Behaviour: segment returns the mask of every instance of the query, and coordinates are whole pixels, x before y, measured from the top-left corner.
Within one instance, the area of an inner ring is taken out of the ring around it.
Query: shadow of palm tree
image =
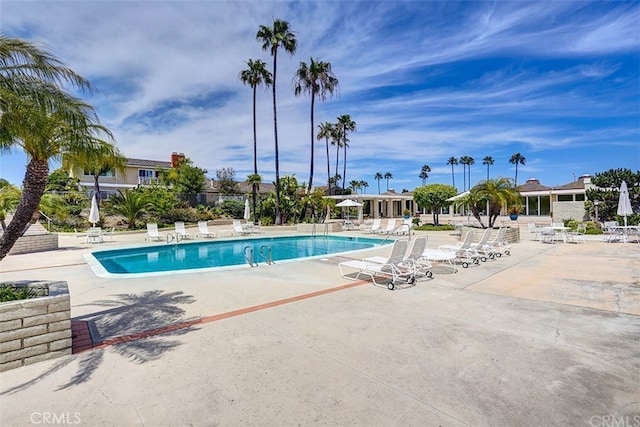
[[[105,337],[114,338],[152,330],[163,331],[154,336],[142,337],[114,344],[109,349],[135,363],[139,364],[158,359],[167,352],[172,350],[182,344],[177,340],[168,339],[169,337],[182,335],[197,329],[190,324],[190,319],[183,318],[185,311],[177,305],[194,303],[195,299],[179,291],[168,293],[156,290],[138,294],[118,294],[114,300],[103,300],[90,304],[112,308],[73,319],[94,322],[101,338],[97,341],[103,341]],[[0,395],[14,394],[39,382],[77,360],[78,368],[75,374],[66,383],[59,386],[57,390],[66,389],[87,382],[98,368],[104,359],[105,346],[80,353],[73,357],[64,357],[45,372],[31,380],[2,391]],[[166,327],[182,322],[183,326],[170,330]]]

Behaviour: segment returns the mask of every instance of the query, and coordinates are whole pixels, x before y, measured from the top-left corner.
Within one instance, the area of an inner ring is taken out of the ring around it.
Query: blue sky
[[[289,21],[299,44],[295,56],[278,54],[278,119],[281,175],[294,174],[300,182],[309,180],[309,97],[294,97],[292,78],[300,62],[312,58],[330,62],[341,86],[338,95],[316,104],[316,123],[333,120],[346,113],[358,124],[347,153],[347,182],[355,179],[369,182],[367,193],[377,192],[376,172],[393,174],[388,187],[399,191],[422,185],[418,175],[423,164],[432,167],[427,183],[453,183],[448,157],[472,156],[476,162],[471,167],[471,185],[488,176],[482,158],[492,156],[495,162],[489,169],[491,178],[515,176],[515,168],[507,160],[517,151],[527,159],[518,169],[518,183],[533,177],[550,186],[569,183],[576,177],[622,167],[640,171],[640,2],[591,2],[315,1],[21,1],[3,0],[0,4],[0,27],[3,34],[44,44],[57,57],[91,81],[97,93],[82,96],[94,105],[102,122],[114,132],[119,148],[128,157],[168,161],[173,151],[183,152],[212,176],[223,167],[233,167],[241,180],[253,171],[252,90],[237,78],[248,59],[263,59],[272,69],[272,59],[255,38],[259,25],[272,25],[274,17]],[[274,180],[273,118],[270,89],[258,91],[258,167],[264,181]],[[26,159],[16,151],[0,157],[0,176],[18,185],[22,181]],[[315,184],[326,184],[326,155],[323,141],[316,145]],[[455,166],[456,186],[462,191],[463,167]],[[335,168],[335,150],[331,149],[331,169]]]

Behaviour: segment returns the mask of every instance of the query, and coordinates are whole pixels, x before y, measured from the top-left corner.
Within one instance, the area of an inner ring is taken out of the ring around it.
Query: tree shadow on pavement
[[[98,301],[91,304],[111,308],[72,319],[93,322],[97,328],[100,337],[94,337],[94,344],[99,345],[105,342],[113,345],[99,347],[71,356],[62,358],[45,372],[29,381],[1,391],[0,395],[14,394],[35,384],[76,361],[78,365],[76,373],[65,383],[59,386],[56,390],[66,389],[87,382],[102,363],[105,351],[109,350],[139,364],[158,359],[166,353],[181,345],[181,341],[169,338],[182,335],[197,329],[193,325],[195,319],[184,318],[185,310],[178,305],[194,303],[195,299],[191,296],[185,295],[180,291],[167,293],[156,290],[138,294],[124,294],[114,295],[115,299]],[[157,331],[146,336],[143,332]]]

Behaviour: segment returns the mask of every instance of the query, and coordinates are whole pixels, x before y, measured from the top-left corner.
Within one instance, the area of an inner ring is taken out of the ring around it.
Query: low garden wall
[[[315,224],[315,230],[317,234],[323,234],[325,225],[328,227],[328,232],[330,233],[343,231],[343,222],[327,222],[329,223]],[[313,230],[314,224],[308,223],[301,223],[296,225],[297,232],[308,234],[312,234]]]
[[[39,297],[0,303],[0,372],[26,365],[71,354],[72,348],[72,341],[70,311],[70,298],[66,282],[39,282],[22,282],[12,283],[16,287],[27,287],[44,295]]]
[[[53,250],[58,249],[58,233],[47,233],[45,234],[28,234],[19,238],[9,252],[10,255],[29,253]]]

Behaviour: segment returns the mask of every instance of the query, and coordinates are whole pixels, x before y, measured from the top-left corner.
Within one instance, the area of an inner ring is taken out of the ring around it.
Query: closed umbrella
[[[245,199],[244,216],[244,220],[247,221],[249,220],[250,216],[250,211],[249,200],[247,199]]]
[[[624,217],[624,225],[626,230],[627,224],[627,216],[633,214],[627,185],[625,181],[623,181],[620,187],[619,192],[619,200],[618,205],[617,214]]]
[[[91,206],[89,216],[89,221],[93,226],[93,228],[98,221],[99,223],[99,211],[97,199],[95,193],[92,198]]]

